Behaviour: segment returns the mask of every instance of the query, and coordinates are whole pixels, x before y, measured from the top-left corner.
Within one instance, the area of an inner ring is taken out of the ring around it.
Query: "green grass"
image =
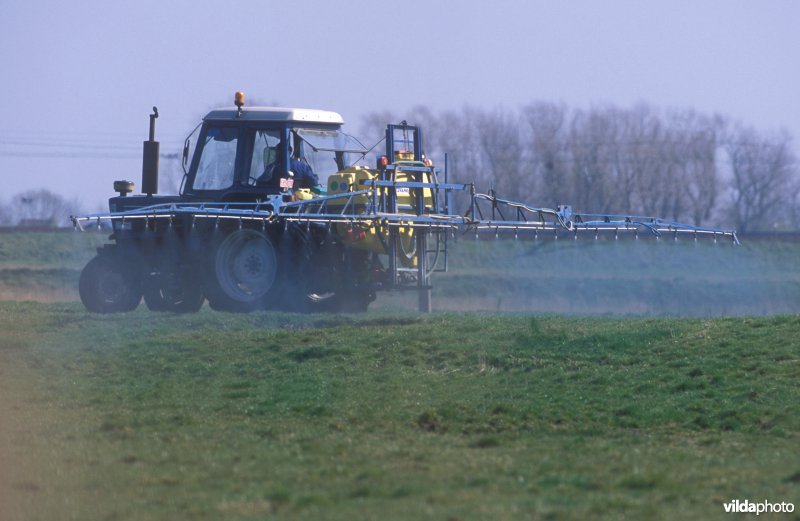
[[[80,233],[69,230],[46,232],[0,232],[0,300],[13,300],[68,301],[77,299],[77,286],[81,268],[95,255],[97,247],[107,241],[108,233],[90,232]]]
[[[156,315],[142,311],[120,316],[90,316],[76,304],[0,304],[0,393],[11,457],[19,463],[10,483],[9,519],[725,519],[722,502],[738,499],[800,502],[800,316],[701,320],[567,318],[517,315],[376,313],[360,316],[302,316],[268,313],[232,315],[205,310],[193,316]]]
[[[95,254],[95,248],[107,241],[109,232],[100,232],[94,231],[81,233],[70,230],[63,231],[31,232],[17,232],[9,231],[0,233],[0,269],[11,269],[20,267],[33,268],[46,268],[79,269]]]

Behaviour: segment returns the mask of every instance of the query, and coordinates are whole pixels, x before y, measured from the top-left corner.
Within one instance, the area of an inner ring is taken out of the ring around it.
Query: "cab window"
[[[318,177],[323,186],[327,185],[328,177],[349,165],[360,156],[362,157],[367,151],[363,144],[355,138],[339,130],[297,129],[295,133],[295,141],[301,145],[300,159],[309,165]]]
[[[197,171],[193,185],[194,190],[219,190],[231,187],[234,180],[238,139],[238,129],[225,127],[208,128],[204,139],[202,152],[198,164]]]
[[[276,130],[256,130],[255,133],[250,161],[249,179],[247,184],[252,185],[277,184],[280,170],[277,164],[277,149],[280,144],[280,131]]]

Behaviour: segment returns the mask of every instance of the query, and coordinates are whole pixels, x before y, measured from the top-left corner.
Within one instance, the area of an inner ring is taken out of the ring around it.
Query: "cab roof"
[[[236,108],[225,108],[213,110],[206,115],[204,120],[225,121],[234,120],[276,122],[297,122],[342,125],[344,121],[341,115],[335,112],[313,109],[270,107],[244,106],[240,117]]]

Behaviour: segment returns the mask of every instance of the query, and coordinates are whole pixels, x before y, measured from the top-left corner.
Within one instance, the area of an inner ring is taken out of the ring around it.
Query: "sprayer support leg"
[[[420,289],[419,292],[419,313],[429,313],[432,311],[431,300],[431,289]]]
[[[424,313],[431,313],[431,291],[430,286],[427,247],[428,243],[427,241],[428,231],[420,229],[416,231],[416,242],[418,278],[419,312]],[[418,201],[419,208],[423,207],[421,201]]]

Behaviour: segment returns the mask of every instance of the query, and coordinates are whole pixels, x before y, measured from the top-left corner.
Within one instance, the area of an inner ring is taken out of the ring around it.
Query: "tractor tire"
[[[152,273],[145,278],[144,285],[144,300],[148,308],[152,311],[182,313],[194,313],[200,310],[205,299],[201,286],[193,279],[191,271],[184,270],[166,271]]]
[[[331,267],[329,259],[323,260],[318,258],[319,246],[314,243],[310,231],[299,225],[291,225],[286,229],[287,237],[282,242],[281,255],[287,267],[280,294],[278,306],[281,310],[300,313],[333,312],[338,310],[337,282],[335,277],[330,276]]]
[[[98,255],[85,266],[81,273],[79,281],[79,294],[82,302],[88,311],[96,313],[115,313],[132,311],[138,306],[142,298],[141,283],[135,269],[129,269],[127,264],[121,263],[114,257],[110,255]]]
[[[277,285],[279,267],[277,251],[272,240],[266,233],[252,229],[242,228],[230,233],[215,247],[210,267],[210,283],[206,292],[210,307],[216,310],[234,312],[247,312],[264,307],[266,301]]]
[[[341,264],[341,254],[325,255],[322,250],[327,247],[314,241],[312,233],[301,226],[293,226],[288,229],[290,241],[283,241],[290,246],[281,252],[284,257],[292,260],[288,264],[292,268],[285,276],[286,284],[283,293],[284,308],[290,311],[306,313],[366,312],[369,303],[374,299],[374,292],[372,298],[344,285],[344,268]]]

